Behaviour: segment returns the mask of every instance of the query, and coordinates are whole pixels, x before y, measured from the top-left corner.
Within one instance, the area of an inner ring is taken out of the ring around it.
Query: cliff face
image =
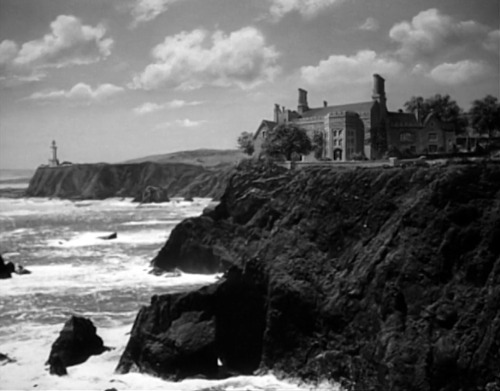
[[[161,164],[148,162],[135,164],[85,164],[48,168],[38,168],[31,180],[25,196],[36,197],[50,197],[88,199],[102,199],[110,197],[135,197],[139,195],[149,186],[163,188],[169,196],[205,197],[218,198],[223,192],[230,168],[208,170],[200,166],[179,163]]]
[[[260,368],[306,379],[335,379],[358,390],[492,390],[500,384],[500,165],[457,165],[446,167],[340,171],[320,168],[291,173],[259,166],[241,167],[232,178],[219,206],[213,211],[180,223],[153,262],[155,266],[166,269],[178,267],[186,271],[210,272],[228,270],[219,283],[209,289],[188,294],[155,296],[150,306],[142,309],[135,323],[129,343],[118,367],[124,373],[134,366],[163,377],[181,378],[190,371],[179,371],[167,346],[183,346],[175,332],[183,323],[186,330],[202,330],[196,322],[182,322],[193,311],[211,322],[212,354],[202,365],[197,361],[196,373],[213,374],[214,356],[219,358],[228,372],[248,373]]]

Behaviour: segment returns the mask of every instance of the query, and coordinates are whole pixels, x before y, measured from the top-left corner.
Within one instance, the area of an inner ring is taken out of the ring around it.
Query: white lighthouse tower
[[[53,140],[51,145],[52,153],[52,159],[49,159],[49,166],[51,167],[55,167],[59,166],[59,161],[57,158],[57,148],[55,140]]]

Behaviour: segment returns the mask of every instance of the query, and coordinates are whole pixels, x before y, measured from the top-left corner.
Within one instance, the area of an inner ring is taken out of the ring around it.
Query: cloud
[[[379,73],[382,75],[394,75],[400,72],[403,68],[402,64],[395,60],[377,55],[374,51],[368,50],[363,50],[352,56],[338,55],[332,55],[326,60],[321,60],[317,66],[306,66],[301,68],[301,77],[304,82],[309,85],[320,89],[331,88],[332,85],[347,85],[371,83],[372,73]]]
[[[170,5],[180,0],[135,0],[135,1],[131,9],[131,14],[134,19],[133,26],[137,26],[139,23],[151,21],[161,14],[167,11],[169,5]]]
[[[59,68],[74,65],[80,65],[96,62],[110,55],[113,42],[112,38],[105,38],[106,30],[101,24],[94,27],[82,24],[81,20],[73,16],[59,15],[50,25],[51,32],[41,38],[20,44],[10,40],[5,40],[0,43],[0,71],[6,75],[6,80],[10,80],[13,84],[25,81],[41,80],[45,74],[41,69],[52,68]]]
[[[134,113],[140,115],[148,114],[168,108],[173,109],[180,108],[188,106],[196,106],[201,104],[204,102],[198,101],[171,100],[172,101],[161,104],[151,102],[147,102],[133,109]]]
[[[331,7],[344,1],[345,0],[270,0],[271,2],[270,15],[276,20],[281,19],[284,15],[294,11],[299,12],[303,17],[311,18],[319,14],[326,9]]]
[[[28,97],[29,100],[42,101],[68,101],[74,103],[88,104],[92,102],[101,102],[125,90],[121,87],[110,84],[101,84],[95,89],[84,83],[78,83],[69,90],[56,90],[40,92],[37,92]]]
[[[483,45],[485,49],[494,52],[499,52],[500,50],[500,29],[489,32],[488,36]]]
[[[19,49],[17,45],[14,41],[9,40],[5,40],[0,43],[0,65],[5,65],[10,63],[14,60],[18,53]]]
[[[205,85],[221,86],[226,87],[234,85],[244,88],[250,88],[264,81],[273,79],[279,69],[276,64],[279,53],[271,46],[266,46],[265,38],[260,31],[252,27],[246,27],[226,35],[219,30],[210,35],[206,30],[197,29],[190,32],[182,32],[176,35],[166,37],[164,41],[153,49],[152,54],[155,62],[147,66],[142,73],[136,75],[128,87],[150,90],[162,87],[171,87],[187,90],[200,88]]]
[[[166,128],[177,126],[177,127],[188,128],[193,128],[201,126],[203,124],[209,122],[206,120],[197,120],[199,121],[188,119],[181,119],[171,122],[167,122],[159,124],[154,127],[154,130],[160,130]]]
[[[451,53],[463,50],[466,45],[477,42],[481,42],[487,32],[487,27],[471,20],[467,21],[458,21],[451,17],[443,14],[434,8],[420,12],[410,22],[406,21],[398,23],[391,28],[389,35],[391,39],[400,44],[398,53],[404,60],[412,60],[424,58],[428,59],[439,54],[441,56],[447,53]]]
[[[456,85],[474,81],[489,73],[489,68],[485,63],[469,60],[464,60],[454,63],[444,63],[437,66],[430,71],[428,75],[430,78],[439,83],[449,85]]]
[[[368,17],[362,25],[360,25],[359,29],[366,31],[376,31],[378,30],[380,26],[378,20],[372,17]]]

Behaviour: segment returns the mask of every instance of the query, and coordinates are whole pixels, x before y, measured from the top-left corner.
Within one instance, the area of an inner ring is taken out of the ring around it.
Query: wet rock
[[[154,296],[149,307],[143,307],[140,312],[131,332],[131,337],[116,369],[117,373],[127,373],[133,368],[165,378],[177,380],[187,377],[202,376],[213,378],[217,376],[218,367],[215,340],[215,324],[212,304],[212,287],[198,291],[195,295],[181,294]]]
[[[0,279],[4,279],[11,278],[13,272],[14,273],[15,271],[15,265],[11,262],[7,262],[6,264],[0,254]]]
[[[112,240],[117,238],[117,233],[115,232],[108,235],[102,236],[100,236],[99,239],[106,240]]]
[[[7,355],[2,353],[0,353],[0,365],[4,365],[10,363],[14,363],[15,361],[15,360],[11,358]]]
[[[66,367],[76,365],[84,362],[92,355],[98,355],[110,349],[105,347],[101,338],[96,333],[96,329],[92,322],[86,318],[76,316],[72,316],[65,324],[57,339],[52,345],[51,351],[49,356],[48,363],[50,366],[50,373],[59,375],[64,373]]]
[[[22,275],[31,274],[31,271],[25,268],[24,267],[23,265],[19,264],[15,264],[15,268],[14,272],[19,275]]]
[[[147,186],[142,192],[141,194],[134,199],[134,202],[149,203],[154,203],[169,202],[170,200],[166,190],[162,188],[154,186]]]

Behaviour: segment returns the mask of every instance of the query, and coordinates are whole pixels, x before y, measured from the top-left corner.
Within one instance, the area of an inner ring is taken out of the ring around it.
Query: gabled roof
[[[301,114],[302,118],[321,117],[333,112],[354,112],[358,113],[365,112],[370,112],[371,108],[375,102],[371,101],[366,101],[368,102],[363,102],[347,104],[330,106],[317,108],[312,108]]]
[[[256,132],[255,133],[253,138],[255,139],[259,134],[261,132],[262,128],[266,127],[268,129],[273,129],[277,124],[276,122],[268,120],[262,120]]]

